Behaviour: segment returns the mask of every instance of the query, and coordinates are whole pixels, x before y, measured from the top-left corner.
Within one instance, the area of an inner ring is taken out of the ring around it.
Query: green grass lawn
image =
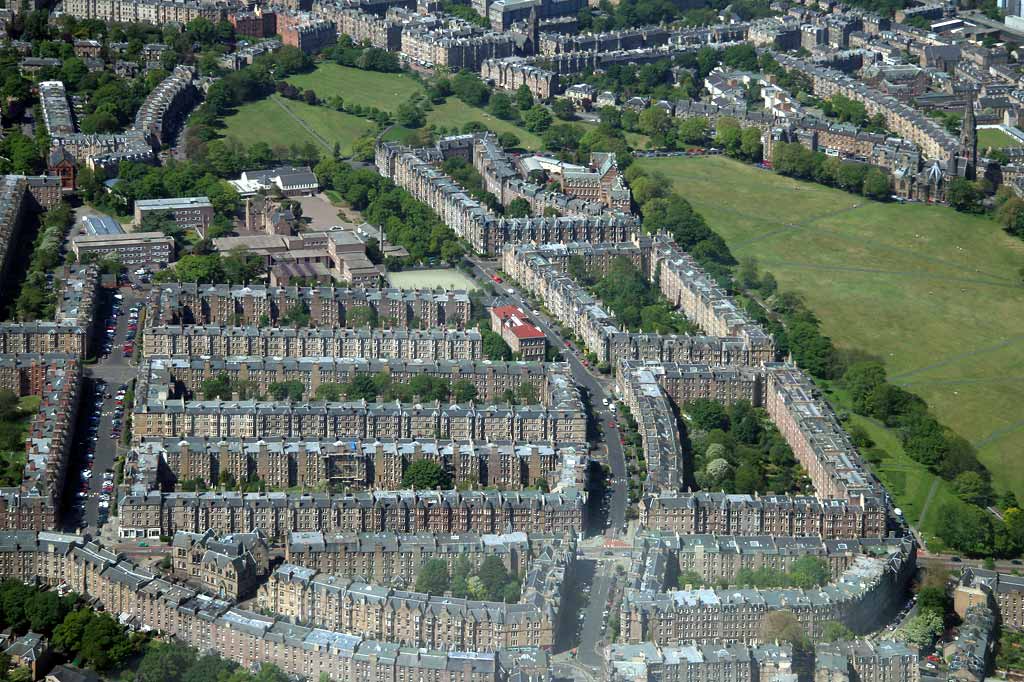
[[[326,151],[331,151],[335,142],[339,143],[343,154],[350,154],[352,142],[360,136],[374,131],[376,126],[367,120],[319,106],[313,106],[300,102],[285,99],[275,94],[268,98],[243,105],[233,114],[225,119],[225,127],[221,133],[226,137],[233,137],[246,144],[256,141],[264,141],[272,147],[278,145],[287,146],[312,142]],[[304,122],[308,130],[296,118]]]
[[[978,129],[978,147],[980,151],[990,147],[995,149],[1009,147],[1020,147],[1024,145],[1021,141],[999,129]]]
[[[427,123],[448,128],[457,127],[460,131],[464,125],[472,121],[479,122],[495,133],[511,132],[519,138],[523,147],[532,150],[538,150],[542,148],[542,143],[539,136],[511,122],[499,119],[481,109],[469,106],[455,97],[449,97],[445,103],[434,107],[427,115]]]
[[[313,89],[320,98],[326,98],[333,95],[341,96],[346,103],[358,104],[362,106],[370,106],[386,111],[392,112],[397,110],[398,106],[423,89],[418,81],[406,74],[400,73],[391,74],[367,71],[338,65],[331,61],[319,64],[314,72],[289,77],[288,81],[300,89]]]
[[[869,351],[886,363],[890,379],[925,398],[942,421],[976,445],[999,490],[1024,491],[1024,416],[1019,407],[1024,401],[1024,295],[1018,271],[1024,261],[1024,242],[1006,235],[993,220],[959,214],[944,206],[880,204],[840,191],[783,177],[721,157],[701,158],[641,159],[636,163],[663,173],[728,242],[736,257],[757,256],[762,269],[774,273],[782,291],[800,291],[838,347]],[[920,499],[923,473],[907,459],[907,498]],[[909,519],[915,522],[913,505],[907,501]]]

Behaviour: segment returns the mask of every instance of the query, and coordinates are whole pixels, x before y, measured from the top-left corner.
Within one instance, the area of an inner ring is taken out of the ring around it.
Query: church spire
[[[974,88],[969,88],[966,92],[966,102],[960,138],[960,155],[965,165],[965,174],[969,179],[973,179],[977,165],[977,136],[976,121],[974,109]]]

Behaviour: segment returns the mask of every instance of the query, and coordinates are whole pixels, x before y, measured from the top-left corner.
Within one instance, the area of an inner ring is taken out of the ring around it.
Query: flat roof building
[[[119,235],[124,234],[124,230],[118,222],[109,216],[101,215],[89,215],[82,218],[82,222],[84,234],[92,236],[100,236]]]
[[[194,229],[201,238],[206,238],[206,229],[213,219],[214,211],[208,197],[200,196],[196,197],[182,197],[161,199],[143,200],[136,201],[134,207],[134,224],[141,226],[146,216],[161,211],[166,211],[180,227],[187,230]]]
[[[91,257],[99,259],[109,256],[116,256],[124,266],[152,264],[168,264],[174,260],[174,240],[160,232],[135,232],[135,233],[75,235],[71,241],[72,251],[80,262]]]

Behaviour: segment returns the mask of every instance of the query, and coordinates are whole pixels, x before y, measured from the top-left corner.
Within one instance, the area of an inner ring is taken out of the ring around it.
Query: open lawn
[[[312,142],[325,151],[331,151],[335,142],[340,144],[342,154],[350,154],[352,142],[360,136],[375,130],[375,126],[367,120],[325,108],[285,99],[275,94],[268,98],[243,105],[233,114],[225,119],[225,127],[221,132],[226,137],[233,137],[246,144],[262,140],[273,147]]]
[[[367,71],[338,65],[332,62],[326,62],[318,65],[313,72],[292,76],[287,80],[298,88],[314,90],[321,99],[337,94],[347,103],[374,107],[384,111],[395,112],[400,104],[408,100],[412,95],[422,91],[422,86],[414,78],[402,73],[384,73]]]
[[[1020,147],[1024,145],[1021,141],[999,129],[991,128],[986,129],[978,129],[978,147],[980,151],[990,148]]]
[[[824,330],[839,347],[868,351],[885,362],[891,380],[919,394],[932,406],[940,420],[976,445],[999,490],[1024,491],[1024,416],[1019,407],[1024,401],[1024,291],[1018,271],[1024,263],[1024,242],[1006,235],[993,220],[959,214],[944,206],[882,204],[813,184],[796,181],[721,157],[641,159],[636,162],[664,174],[726,240],[737,257],[756,256],[763,270],[773,272],[782,291],[799,291],[822,321]],[[923,473],[911,460],[889,464],[892,478],[905,478],[904,494],[896,496],[912,523],[924,502]],[[893,444],[883,446],[894,454]]]
[[[495,133],[511,132],[519,138],[523,147],[532,150],[538,150],[542,148],[540,137],[511,122],[496,118],[482,109],[471,107],[455,97],[449,97],[445,103],[435,107],[428,113],[427,123],[448,128],[457,127],[460,131],[466,123],[473,121],[481,123]]]

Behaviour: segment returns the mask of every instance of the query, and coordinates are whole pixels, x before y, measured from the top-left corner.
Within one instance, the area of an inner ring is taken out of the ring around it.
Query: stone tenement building
[[[78,356],[71,354],[61,354],[23,353],[13,354],[4,352],[0,354],[0,391],[4,390],[13,392],[18,397],[33,395],[42,397],[46,385],[47,373],[52,366],[76,360]]]
[[[179,66],[150,92],[136,114],[132,127],[123,133],[113,134],[89,134],[76,132],[70,113],[63,82],[49,81],[44,96],[44,118],[50,131],[50,154],[49,169],[51,173],[59,173],[66,188],[73,189],[75,185],[75,167],[86,166],[92,169],[116,169],[122,160],[145,163],[150,162],[165,143],[174,139],[185,117],[201,98],[194,82],[196,74],[194,67]],[[170,2],[166,5],[183,8],[189,4]],[[73,167],[69,168],[63,163],[69,156]],[[146,20],[127,19],[129,23]]]
[[[590,460],[582,449],[574,446],[552,446],[547,444],[462,442],[436,441],[425,439],[391,441],[365,440],[308,441],[292,439],[238,439],[168,438],[161,440],[147,440],[129,452],[126,464],[126,477],[148,490],[178,490],[187,482],[199,481],[207,487],[215,487],[223,474],[229,474],[235,481],[260,480],[273,490],[300,487],[311,490],[342,486],[348,489],[398,489],[408,466],[421,458],[442,464],[454,485],[478,485],[510,490],[522,490],[544,479],[552,489],[565,482],[572,486],[586,484]]]
[[[227,4],[201,1],[145,0],[67,0],[62,7],[64,12],[78,19],[93,19],[105,22],[122,23],[147,23],[157,26],[172,22],[184,25],[193,20],[202,17],[216,23],[226,16]]]
[[[258,527],[272,540],[284,539],[292,532],[313,531],[328,533],[389,532],[403,534],[424,532],[449,534],[467,532],[490,534],[514,531],[543,534],[574,535],[583,529],[585,493],[568,488],[557,494],[527,490],[515,492],[479,491],[382,491],[341,495],[268,493],[133,493],[123,496],[118,505],[120,538],[154,538],[171,535],[180,530],[198,533],[211,529],[218,533],[239,533]]]
[[[254,593],[261,579],[269,575],[269,546],[263,534],[258,529],[248,533],[238,533],[219,537],[211,531],[200,534],[178,531],[174,536],[171,543],[173,568],[178,574],[201,584],[204,590],[224,598],[235,600]]]
[[[586,415],[578,401],[568,406],[457,405],[438,403],[412,404],[355,402],[341,403],[308,403],[209,400],[205,401],[186,401],[182,398],[162,398],[159,391],[154,399],[139,398],[133,414],[133,443],[137,444],[148,438],[196,437],[215,438],[299,438],[315,440],[358,439],[422,439],[437,438],[462,441],[476,440],[490,442],[509,440],[540,443],[583,443],[586,436]]]
[[[259,589],[257,603],[260,609],[280,615],[292,621],[343,632],[370,634],[383,641],[398,641],[415,646],[489,651],[513,647],[537,647],[549,651],[554,645],[564,595],[563,584],[567,577],[571,580],[576,548],[557,545],[540,548],[525,573],[521,600],[517,603],[488,602],[384,588],[286,563],[276,569]]]
[[[699,534],[789,536],[816,536],[829,539],[884,537],[887,530],[886,508],[875,498],[869,497],[856,500],[823,499],[809,496],[728,494],[708,492],[684,493],[663,492],[646,495],[641,499],[639,521],[644,528],[688,535]]]
[[[765,406],[770,417],[793,451],[794,455],[807,472],[818,495],[825,498],[854,499],[864,496],[884,499],[885,494],[880,483],[867,468],[829,405],[819,397],[813,384],[807,376],[794,366],[780,363],[768,367]]]
[[[353,8],[348,8],[332,5],[319,10],[315,4],[314,9],[322,18],[335,22],[338,33],[350,36],[354,43],[359,44],[366,42],[375,47],[392,52],[401,52],[403,27],[401,23]]]
[[[793,537],[702,535],[686,536],[672,533],[646,532],[635,538],[628,582],[631,587],[642,590],[661,591],[676,584],[679,573],[692,572],[702,577],[703,581],[692,588],[734,581],[741,570],[756,571],[766,569],[788,572],[794,561],[806,556],[814,556],[826,562],[835,578],[852,566],[859,556],[890,556],[902,550],[903,541],[883,538],[824,540],[818,537]]]
[[[775,56],[781,66],[788,71],[797,71],[810,77],[815,95],[824,99],[838,93],[865,105],[868,117],[879,113],[885,117],[887,129],[917,145],[926,158],[948,162],[954,176],[958,174],[957,167],[963,161],[958,161],[959,145],[956,139],[946,131],[940,123],[894,98],[886,95],[836,70],[817,66],[812,63],[777,52]]]
[[[620,358],[727,365],[755,365],[774,360],[774,347],[770,336],[736,307],[727,293],[715,284],[696,263],[664,237],[635,237],[632,243],[578,243],[508,246],[502,252],[502,269],[521,285],[543,300],[546,306],[561,323],[571,329],[603,363]],[[629,333],[619,329],[614,317],[592,296],[567,274],[569,259],[576,256],[582,258],[589,271],[605,275],[616,258],[627,257],[648,277],[659,276],[661,284],[668,286],[687,317],[693,321],[702,320],[714,331],[705,337]]]
[[[462,363],[445,361],[424,365],[394,361],[325,358],[322,362],[293,360],[239,359],[190,361],[186,359],[150,358],[136,388],[132,435],[134,445],[147,438],[198,437],[223,438],[303,438],[308,440],[435,438],[465,441],[473,440],[581,444],[586,442],[586,413],[577,388],[564,364],[543,365],[527,363]],[[503,403],[460,404],[435,402],[410,404],[379,402],[307,402],[244,400],[191,400],[188,394],[199,390],[203,380],[225,374],[249,382],[263,394],[271,383],[286,380],[290,375],[305,384],[307,396],[314,394],[321,378],[338,380],[371,368],[387,369],[399,382],[420,373],[447,379],[464,378],[474,383],[480,395],[500,400],[506,390],[514,390],[531,381],[540,404],[520,406]]]
[[[771,337],[741,309],[735,303],[729,294],[712,280],[692,257],[680,249],[670,237],[660,236],[653,241],[653,252],[649,260],[648,278],[653,282],[656,278],[659,291],[692,322],[697,325],[707,334],[713,336],[743,338],[752,348],[771,349],[771,353],[761,352],[762,361],[768,361],[774,353]]]
[[[488,59],[481,64],[480,75],[483,80],[493,82],[495,88],[507,91],[515,91],[525,84],[536,99],[546,100],[562,92],[559,81],[558,74],[531,64],[521,57],[508,57],[503,59]]]
[[[964,570],[955,598],[956,611],[963,617],[968,607],[991,599],[998,610],[1001,626],[1019,630],[1024,629],[1024,577],[967,566]],[[974,599],[966,599],[972,595]],[[973,591],[974,595],[969,594]]]
[[[475,72],[479,71],[483,62],[487,60],[512,56],[516,50],[515,38],[508,34],[484,30],[472,25],[460,22],[453,25],[435,28],[408,24],[402,29],[401,43],[401,55],[405,61],[417,66],[429,69],[445,67],[453,71],[464,70]]]
[[[744,588],[675,590],[663,592],[657,590],[628,588],[624,590],[620,611],[622,640],[631,643],[646,641],[667,645],[695,642],[703,644],[723,640],[750,644],[763,641],[762,622],[769,612],[785,609],[793,613],[809,636],[816,638],[825,622],[834,621],[842,623],[856,633],[866,633],[878,628],[898,608],[909,582],[916,572],[916,545],[909,540],[883,559],[859,555],[833,583],[810,590],[794,589],[761,590]]]
[[[123,614],[141,628],[158,631],[190,647],[215,652],[249,670],[268,663],[278,666],[285,674],[312,679],[324,674],[335,680],[381,680],[428,679],[432,682],[506,682],[525,672],[540,682],[549,679],[541,673],[549,664],[543,652],[532,650],[533,655],[522,656],[509,652],[468,652],[414,648],[317,628],[304,627],[242,609],[229,602],[155,576],[146,569],[94,542],[85,543],[80,536],[54,533],[17,532],[0,536],[0,573],[4,577],[51,587],[60,585],[97,602],[109,613]]]
[[[193,82],[197,72],[191,66],[177,66],[169,77],[163,80],[146,98],[137,113],[134,122],[134,129],[141,132],[157,151],[163,146],[173,142],[180,126],[187,114],[199,102],[200,94]]]
[[[327,384],[348,384],[358,376],[386,374],[393,383],[408,384],[420,376],[452,383],[464,380],[474,385],[480,403],[502,401],[508,392],[516,393],[530,384],[536,397],[531,402],[547,405],[579,403],[579,398],[567,363],[557,363],[439,360],[434,362],[342,357],[279,358],[259,356],[231,356],[194,359],[183,357],[150,357],[141,364],[137,395],[160,399],[166,393],[203,401],[203,382],[227,377],[233,385],[244,384],[250,396],[269,396],[275,383],[298,382],[304,386],[303,400],[315,401],[319,386]]]
[[[159,296],[147,319],[147,326],[173,325],[292,326],[282,319],[295,307],[309,313],[309,327],[358,327],[375,326],[373,319],[382,327],[408,328],[463,327],[471,320],[471,306],[468,294],[462,291],[401,290],[397,289],[314,287],[285,287],[178,284],[162,285]]]
[[[46,177],[31,177],[12,175],[0,176],[0,276],[6,278],[9,273],[11,265],[9,256],[12,245],[19,243],[21,233],[29,212],[36,212],[50,208],[59,203],[61,194],[59,181],[55,184],[48,182]],[[50,186],[55,192],[47,191]]]
[[[792,646],[787,644],[779,645],[774,644],[751,647],[740,643],[688,644],[677,646],[659,646],[649,641],[637,644],[616,643],[606,646],[602,655],[608,682],[634,682],[639,679],[654,682],[751,682],[794,679]],[[890,682],[907,682],[900,680],[894,680]]]
[[[205,356],[263,356],[279,358],[322,357],[380,358],[429,361],[446,360],[480,360],[482,356],[482,342],[479,330],[431,329],[427,330],[318,328],[266,327],[253,325],[242,327],[211,325],[163,325],[148,328],[143,339],[143,351],[146,356],[162,355]]]
[[[824,682],[855,679],[864,682],[919,682],[921,666],[917,647],[900,642],[884,640],[877,642],[869,640],[816,643],[814,653],[814,682]]]
[[[21,486],[14,488],[0,488],[0,529],[43,530],[56,527],[59,522],[61,501],[63,496],[78,409],[82,370],[78,356],[49,355],[39,358],[45,366],[32,369],[33,380],[15,385],[13,376],[5,371],[5,387],[15,391],[18,396],[37,395],[42,399],[39,408],[31,420],[25,444],[26,460]],[[0,365],[18,364],[17,356],[1,356]]]
[[[509,572],[518,575],[524,572],[531,559],[546,545],[557,545],[561,538],[516,532],[497,535],[489,534],[461,533],[457,535],[428,534],[362,533],[326,534],[319,532],[290,533],[287,542],[285,559],[286,563],[345,578],[362,578],[371,584],[410,588],[414,584],[425,562],[439,560],[446,561],[450,575],[463,559],[476,570],[487,556],[497,556]]]
[[[739,401],[746,401],[757,407],[764,405],[764,371],[749,367],[720,367],[698,364],[665,363],[622,360],[619,364],[617,375],[617,388],[623,395],[631,391],[629,385],[637,374],[652,376],[675,404],[681,406],[698,399],[705,399],[729,405]]]
[[[638,225],[635,217],[622,214],[579,215],[537,218],[507,218],[495,216],[434,164],[444,161],[446,149],[453,148],[451,155],[472,161],[472,145],[448,145],[447,139],[439,142],[437,147],[414,149],[391,143],[379,143],[376,150],[376,164],[380,173],[435,210],[445,223],[479,253],[496,255],[505,244],[533,242],[595,241],[602,242],[627,241]]]

